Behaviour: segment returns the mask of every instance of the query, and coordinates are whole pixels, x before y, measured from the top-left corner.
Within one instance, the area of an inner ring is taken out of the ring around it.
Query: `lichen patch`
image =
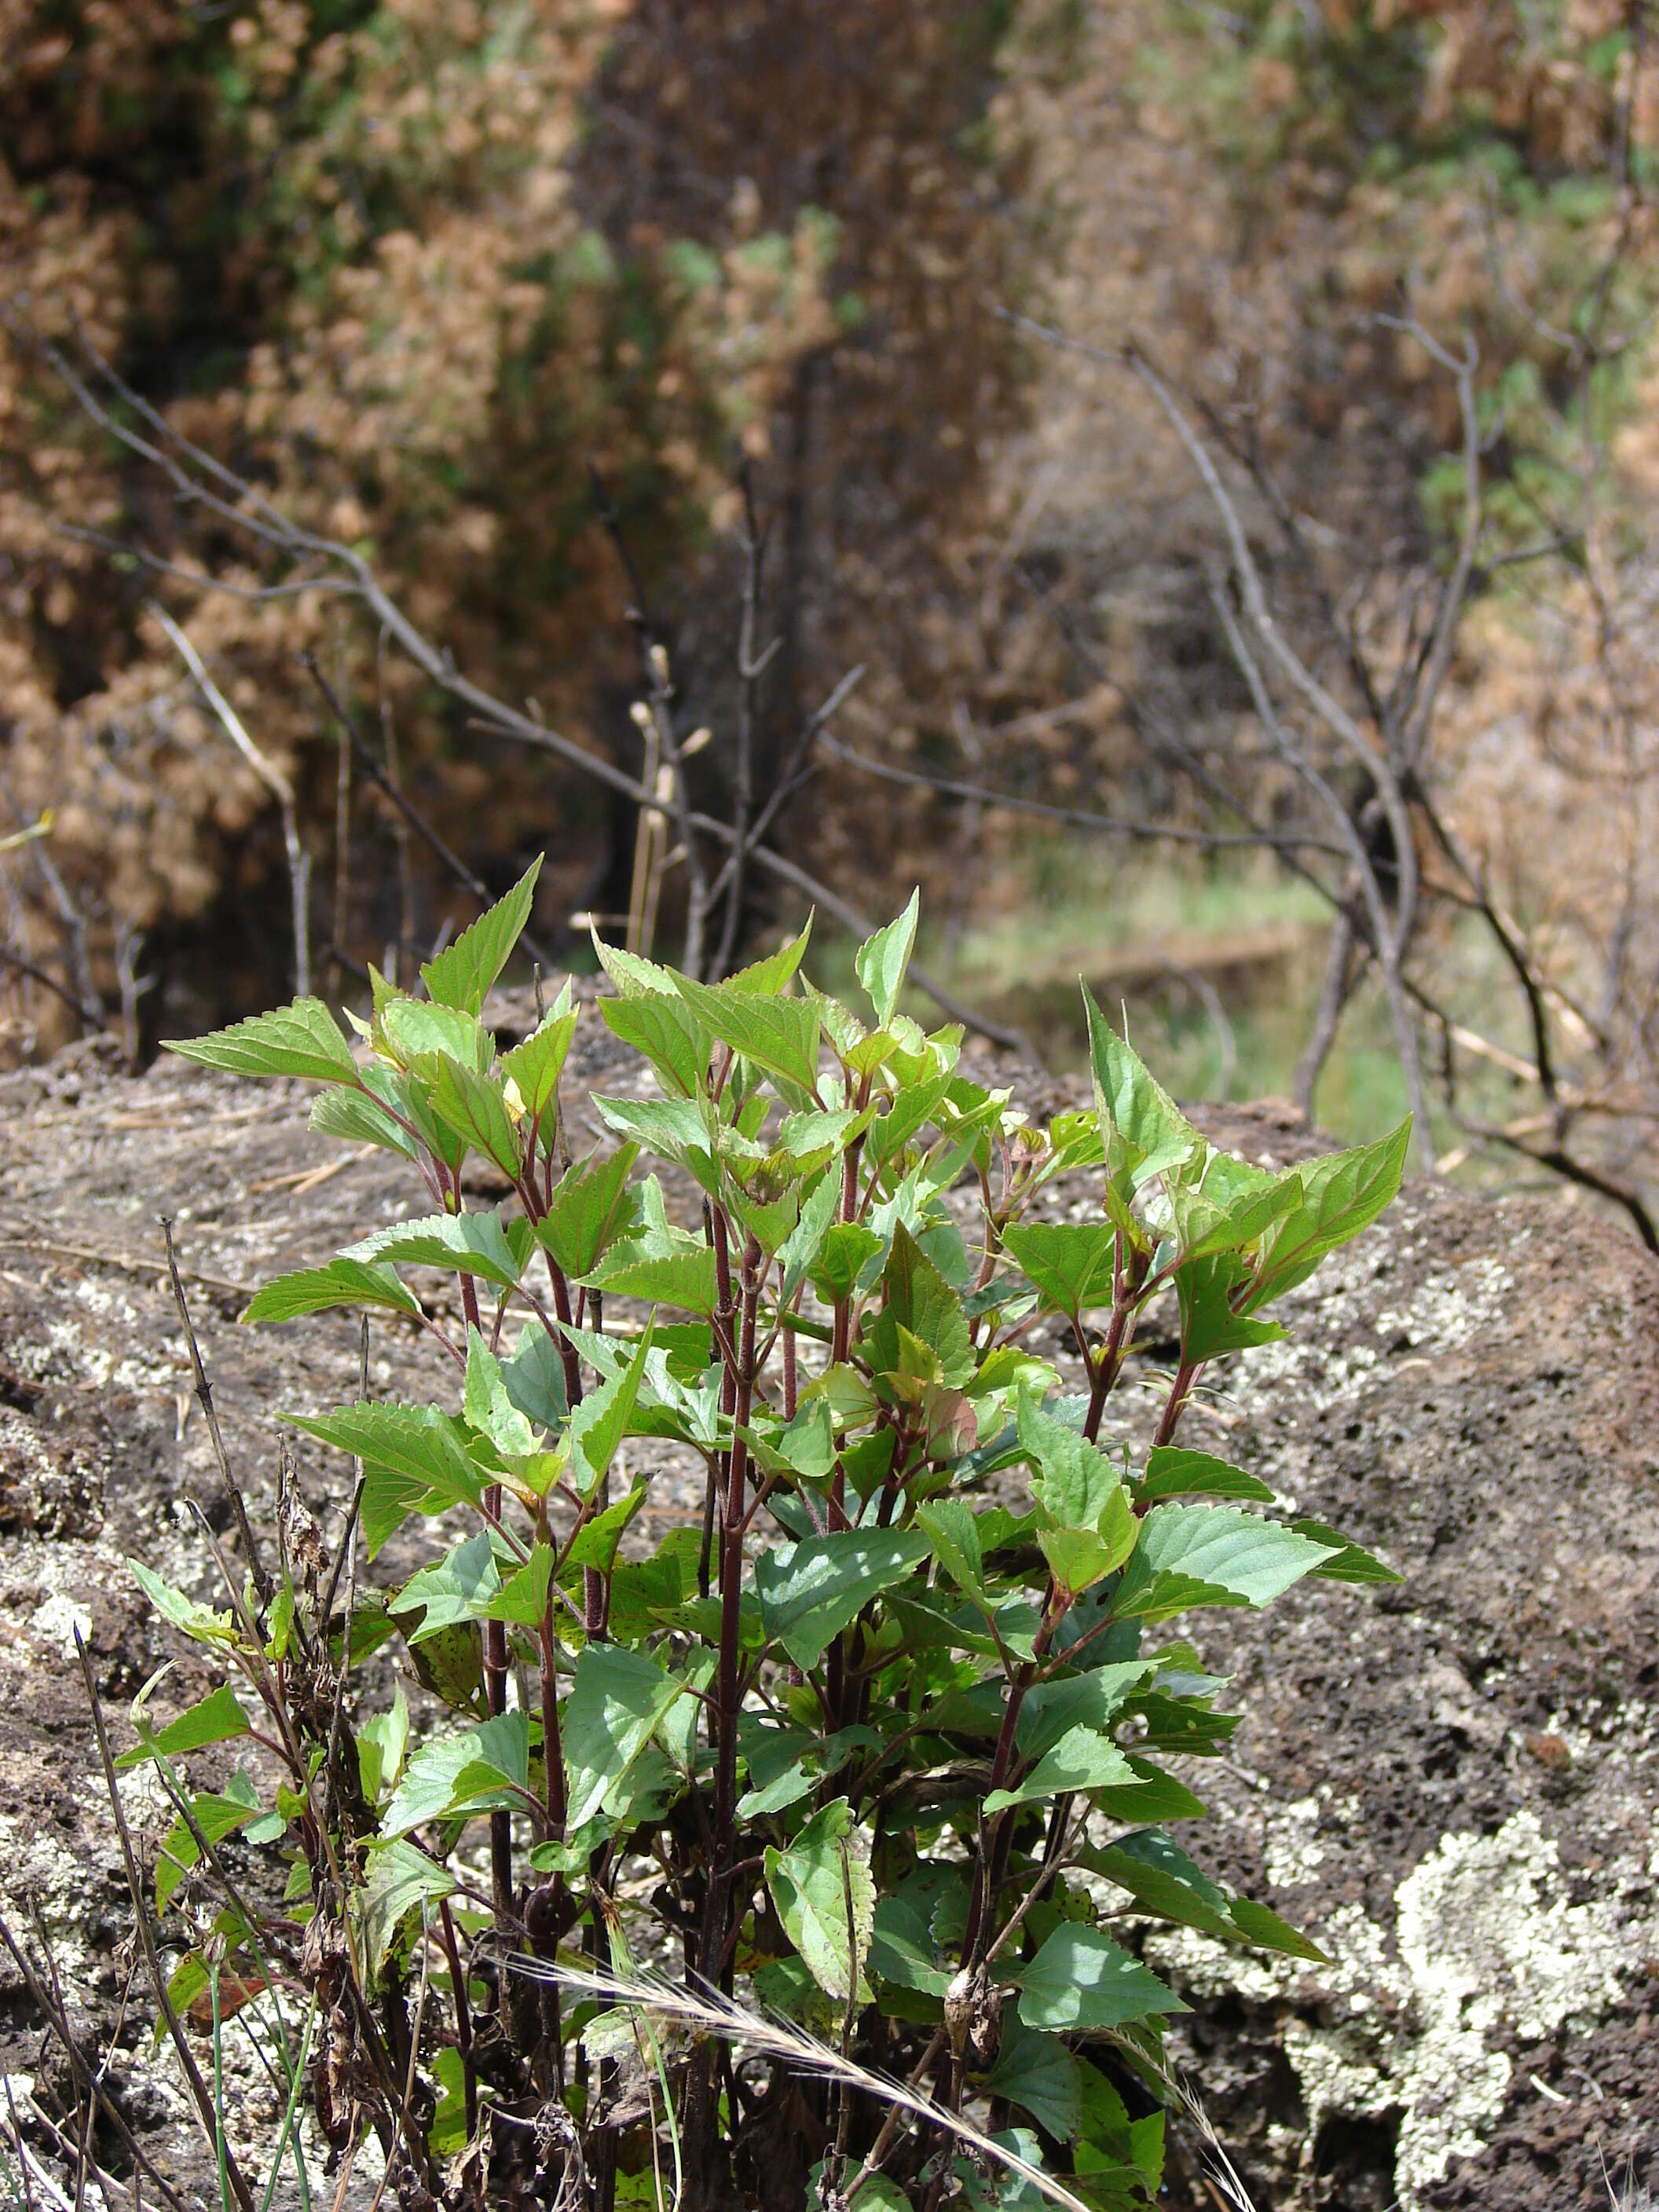
[[[1618,2003],[1659,1941],[1646,1854],[1606,1869],[1594,1898],[1573,1903],[1557,1848],[1530,1809],[1521,1809],[1492,1834],[1449,1832],[1397,1887],[1394,1937],[1357,1906],[1340,1906],[1313,1932],[1331,1959],[1325,1967],[1246,1961],[1189,1930],[1149,1939],[1146,1957],[1178,1986],[1202,1995],[1231,1986],[1255,2002],[1289,2005],[1283,2040],[1308,2117],[1302,2164],[1309,2178],[1322,2126],[1333,2117],[1399,2115],[1395,2180],[1400,2212],[1421,2212],[1426,2191],[1460,2158],[1479,2155],[1504,2107],[1514,2071],[1506,2045],[1586,2033]],[[1306,1879],[1320,1803],[1311,1798],[1286,1807],[1270,1824],[1276,1881]]]

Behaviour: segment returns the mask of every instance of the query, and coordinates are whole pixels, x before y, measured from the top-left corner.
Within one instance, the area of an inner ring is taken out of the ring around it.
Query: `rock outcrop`
[[[1190,1777],[1217,1816],[1205,1850],[1221,1874],[1308,1928],[1330,1964],[1285,1968],[1154,1933],[1146,1949],[1194,2004],[1180,2042],[1193,2081],[1263,2212],[1565,2209],[1596,2202],[1603,2172],[1655,2175],[1659,2141],[1659,1269],[1617,1227],[1541,1197],[1487,1205],[1444,1188],[1411,1187],[1389,1218],[1291,1301],[1288,1341],[1257,1353],[1194,1413],[1192,1440],[1244,1462],[1294,1504],[1385,1553],[1407,1579],[1382,1594],[1307,1584],[1267,1614],[1207,1614],[1194,1632],[1248,1715],[1226,1757]],[[172,1214],[231,1453],[258,1508],[273,1494],[277,1411],[353,1393],[357,1331],[344,1316],[257,1334],[231,1327],[244,1290],[277,1268],[315,1261],[410,1200],[396,1164],[309,1136],[301,1097],[165,1064],[137,1082],[76,1054],[0,1084],[9,1158],[0,1231],[0,1894],[14,1926],[37,1904],[89,2033],[108,2033],[125,1974],[114,1950],[130,1922],[112,1828],[94,1783],[71,1632],[86,1632],[112,1711],[167,1657],[124,1571],[128,1553],[207,1586],[185,1494],[216,1512],[212,1463],[164,1270],[157,1215]],[[160,2163],[199,2179],[202,2156],[165,2063],[153,2061],[133,2008],[121,2057],[123,2094]],[[1309,1140],[1289,1119],[1261,1108],[1208,1117],[1215,1138],[1256,1157],[1292,1158]],[[0,2069],[40,2074],[39,2036],[9,1966],[0,1967]],[[438,1380],[418,1340],[376,1328],[375,1388],[428,1393]],[[238,2077],[236,2127],[270,2141],[270,2085],[252,2069]],[[1208,2204],[1196,2157],[1174,2150],[1169,2201]],[[630,1079],[601,1033],[580,1079]],[[207,1686],[184,1663],[167,1687],[181,1702]],[[340,1471],[307,1466],[316,1503]]]

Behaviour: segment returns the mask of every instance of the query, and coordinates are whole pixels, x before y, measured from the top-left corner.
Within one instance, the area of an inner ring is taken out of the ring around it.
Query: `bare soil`
[[[1606,2202],[1601,2167],[1659,2184],[1659,1267],[1606,1223],[1540,1198],[1486,1205],[1443,1187],[1411,1187],[1391,1218],[1292,1301],[1290,1341],[1258,1355],[1193,1414],[1192,1439],[1255,1468],[1296,1505],[1381,1550],[1407,1577],[1395,1591],[1306,1586],[1266,1614],[1206,1614],[1193,1631],[1248,1716],[1226,1758],[1188,1776],[1218,1816],[1201,1848],[1224,1876],[1306,1926],[1330,1954],[1326,1967],[1281,1969],[1155,1934],[1146,1948],[1194,2004],[1178,2039],[1194,2081],[1260,2208],[1541,2212]],[[89,1774],[90,1736],[72,1640],[82,1627],[112,1715],[170,1658],[160,1711],[200,1694],[208,1677],[150,1626],[123,1564],[133,1553],[205,1594],[212,1570],[185,1499],[227,1523],[163,1267],[159,1215],[171,1215],[231,1455],[259,1525],[273,1504],[279,1412],[355,1395],[358,1332],[348,1316],[257,1332],[234,1325],[247,1291],[276,1269],[314,1262],[415,1200],[398,1163],[312,1137],[300,1088],[241,1084],[167,1062],[132,1079],[88,1049],[0,1082],[8,1167],[0,1195],[0,1908],[15,1929],[38,1912],[88,2037],[117,2040],[116,2080],[152,2157],[204,2204],[218,2197],[167,2059],[151,2060],[143,1989],[122,2011],[131,1917],[108,1809]],[[0,1964],[0,2070],[50,2109],[56,2082],[26,1990]],[[370,1351],[375,1390],[434,1395],[447,1382],[416,1334],[376,1325]],[[1213,1136],[1256,1158],[1293,1158],[1310,1139],[1270,1106],[1203,1116]],[[571,1114],[578,1137],[590,1126],[586,1088],[634,1088],[639,1071],[593,1023]],[[329,1534],[338,1527],[348,1471],[302,1449],[303,1479]],[[1168,2201],[1183,2208],[1213,2203],[1187,2135],[1170,2153]],[[270,2137],[270,2086],[246,2066],[232,2082],[249,2143]],[[1163,1347],[1151,1328],[1127,1413],[1161,1397]],[[695,1504],[672,1479],[639,1533],[647,1542]],[[162,1811],[135,1781],[128,1811],[153,1838]],[[1045,1111],[1066,1089],[1037,1081],[1021,1094]]]

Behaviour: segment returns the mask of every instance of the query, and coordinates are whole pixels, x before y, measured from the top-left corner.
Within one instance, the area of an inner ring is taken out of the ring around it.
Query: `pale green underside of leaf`
[[[319,1311],[344,1306],[387,1309],[418,1317],[422,1310],[419,1301],[389,1266],[342,1257],[320,1268],[299,1271],[276,1278],[262,1285],[240,1318],[246,1323],[281,1322]]]
[[[163,1048],[207,1066],[249,1077],[289,1077],[320,1082],[356,1084],[358,1077],[349,1044],[325,1005],[316,998],[304,998],[288,1007],[257,1016],[193,1041],[166,1040]]]

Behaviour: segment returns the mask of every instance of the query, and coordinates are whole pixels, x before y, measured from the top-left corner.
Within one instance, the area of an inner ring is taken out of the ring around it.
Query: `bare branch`
[[[1346,847],[1291,830],[1229,833],[1158,823],[1139,817],[1113,816],[1042,802],[933,773],[902,768],[861,754],[840,740],[825,736],[823,749],[848,765],[886,781],[1082,828],[1151,841],[1193,846],[1203,850],[1267,848],[1279,852],[1288,843],[1302,849],[1343,858]]]
[[[297,996],[308,996],[311,989],[308,906],[310,863],[300,836],[293,787],[286,776],[258,750],[231,705],[210,676],[185,634],[158,603],[152,600],[149,607],[186,664],[203,694],[240,753],[279,803],[290,880]]]

